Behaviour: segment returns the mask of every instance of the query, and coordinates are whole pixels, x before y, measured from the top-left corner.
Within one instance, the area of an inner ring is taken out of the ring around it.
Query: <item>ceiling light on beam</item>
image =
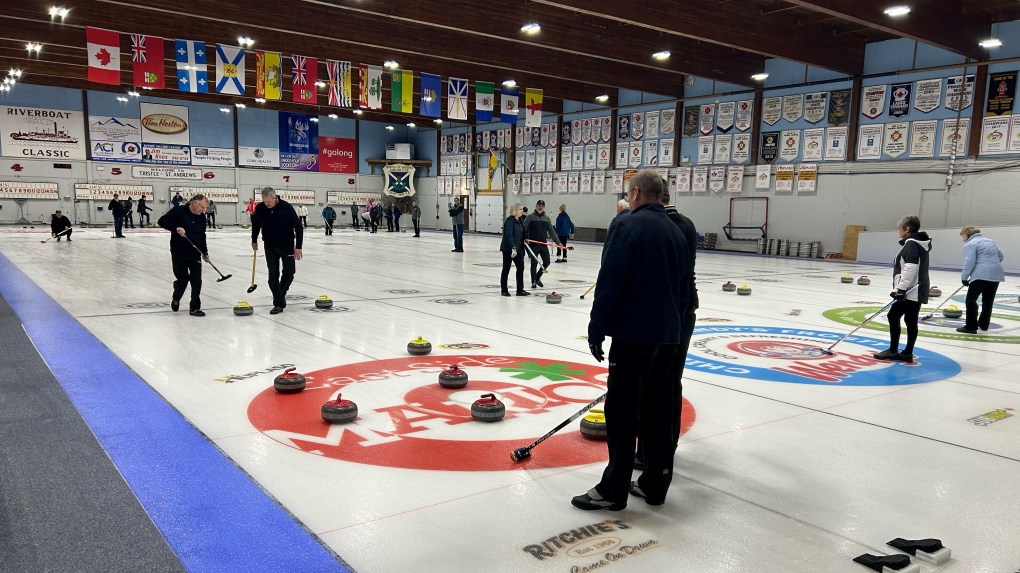
[[[541,29],[541,27],[538,23],[533,22],[525,24],[521,27],[521,31],[530,35],[538,33]]]
[[[331,113],[327,116],[331,119],[337,119],[338,117],[338,115],[334,113]]]
[[[26,46],[26,48],[29,53],[30,54],[34,52],[37,54],[41,52],[42,44],[29,42]]]
[[[751,76],[752,79],[759,82],[763,81],[769,77],[769,74],[764,72],[762,73],[755,74]]]
[[[255,98],[254,102],[255,101],[257,103],[265,103],[267,99],[263,98]]]
[[[315,82],[315,86],[318,88],[322,88],[326,87],[326,83],[320,80]]]
[[[436,119],[435,118],[434,123],[438,125],[442,125],[443,121],[442,119]]]
[[[63,19],[68,15],[70,10],[62,7],[51,7],[48,12],[51,17],[55,17]]]
[[[411,128],[415,128],[416,126],[417,125],[413,122],[409,122],[408,124],[407,122],[407,127]]]
[[[363,113],[363,111],[359,109],[355,109],[352,113],[355,115],[362,115]]]
[[[121,102],[128,102],[129,100],[129,98],[122,96],[118,96],[116,99]]]
[[[664,51],[657,52],[652,55],[653,58],[657,60],[666,60],[670,58],[671,54],[668,50],[662,50]]]
[[[319,122],[319,118],[317,117],[312,117],[308,119],[310,120],[309,121],[317,123]]]
[[[392,125],[387,125],[385,129],[388,131],[391,131],[395,129]]]
[[[232,111],[227,107],[221,107],[220,110],[221,112],[225,113],[229,113]]]
[[[127,95],[133,97],[140,97],[140,93],[132,90],[132,91],[127,92]]]
[[[989,49],[1002,46],[1002,41],[996,38],[992,38],[980,42],[979,45],[983,48]]]
[[[254,44],[254,40],[249,37],[243,36],[239,36],[237,40],[239,45],[246,47],[250,47]]]
[[[12,77],[16,78],[20,78],[23,72],[19,69],[15,69],[13,68],[9,70],[8,74]]]
[[[509,88],[517,87],[517,83],[512,79],[508,79],[508,80],[502,82],[502,85]]]
[[[903,5],[895,6],[889,8],[884,11],[885,14],[891,17],[898,17],[907,15],[911,10],[909,6]]]
[[[387,60],[389,61],[384,62],[384,67],[388,68],[389,69],[395,69],[399,68],[399,66],[398,62],[391,60]]]
[[[235,107],[239,109],[243,109],[247,107],[246,106],[244,103],[234,103]]]
[[[609,95],[605,94],[598,96],[595,98],[597,102],[601,103],[605,103],[609,101]]]

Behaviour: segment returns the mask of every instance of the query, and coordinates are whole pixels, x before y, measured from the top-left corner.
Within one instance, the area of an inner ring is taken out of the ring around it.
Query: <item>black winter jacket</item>
[[[159,218],[157,225],[171,232],[170,243],[170,249],[172,254],[177,257],[194,259],[200,257],[193,246],[177,233],[177,228],[184,228],[187,238],[200,249],[203,255],[208,255],[206,239],[206,220],[204,214],[193,214],[187,204],[172,208]]]
[[[690,297],[687,312],[691,312],[699,308],[699,301],[696,283],[695,269],[696,257],[697,234],[696,227],[690,219],[680,213],[675,206],[672,205],[665,208],[667,216],[676,224],[683,234],[687,243],[689,257],[688,261],[690,274],[688,286]]]
[[[301,249],[303,244],[303,229],[300,219],[292,205],[282,199],[278,199],[276,205],[271,209],[261,202],[257,204],[252,220],[252,243],[257,242],[260,231],[265,245],[274,248],[288,248]]]

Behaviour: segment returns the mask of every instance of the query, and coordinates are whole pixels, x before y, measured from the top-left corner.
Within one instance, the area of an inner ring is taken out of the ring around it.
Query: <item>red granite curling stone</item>
[[[471,413],[474,420],[484,422],[494,422],[502,420],[505,415],[505,407],[503,403],[495,397],[495,394],[483,394],[480,399],[476,400],[471,407]]]
[[[455,364],[448,369],[442,371],[439,375],[438,380],[441,387],[449,389],[457,389],[465,387],[468,383],[468,375]]]
[[[342,399],[341,395],[337,394],[336,399],[325,402],[321,408],[321,416],[323,420],[329,423],[346,423],[352,421],[358,417],[358,407],[353,401]]]
[[[296,393],[302,391],[306,385],[305,377],[301,374],[295,372],[296,368],[292,367],[286,369],[283,374],[276,377],[274,381],[274,387],[277,392],[284,393]]]

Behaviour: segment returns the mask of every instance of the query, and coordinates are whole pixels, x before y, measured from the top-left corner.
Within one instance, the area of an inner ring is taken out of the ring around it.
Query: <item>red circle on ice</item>
[[[477,356],[405,357],[343,365],[307,373],[305,391],[283,396],[270,386],[254,398],[248,408],[248,418],[257,429],[275,441],[312,454],[352,462],[411,469],[458,471],[492,471],[573,466],[607,461],[606,444],[583,439],[574,422],[535,448],[533,456],[521,464],[510,461],[510,451],[528,445],[606,391],[607,369],[580,363],[523,357]],[[359,405],[359,417],[351,423],[330,425],[319,416],[321,405],[340,393]],[[499,423],[482,424],[471,419],[470,405],[485,393],[494,393],[506,406],[506,417]],[[445,389],[436,384],[436,376],[454,363],[469,373],[472,381],[463,389]],[[694,424],[696,415],[693,407],[685,398],[682,409],[682,434]]]
[[[766,358],[800,360],[818,358],[823,358],[827,356],[819,347],[788,340],[745,340],[730,343],[726,346],[731,350],[742,354]]]

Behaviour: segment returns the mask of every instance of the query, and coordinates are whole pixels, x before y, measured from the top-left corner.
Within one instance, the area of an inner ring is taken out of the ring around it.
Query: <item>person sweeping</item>
[[[875,359],[913,363],[913,349],[918,333],[918,319],[921,306],[928,302],[930,283],[928,271],[929,259],[932,243],[927,233],[920,231],[920,218],[912,215],[902,218],[898,224],[901,248],[894,261],[893,290],[890,294],[895,300],[888,313],[888,319],[890,327],[890,348],[874,355]],[[907,329],[907,344],[901,352],[898,348],[901,331],[900,319],[905,321]]]

